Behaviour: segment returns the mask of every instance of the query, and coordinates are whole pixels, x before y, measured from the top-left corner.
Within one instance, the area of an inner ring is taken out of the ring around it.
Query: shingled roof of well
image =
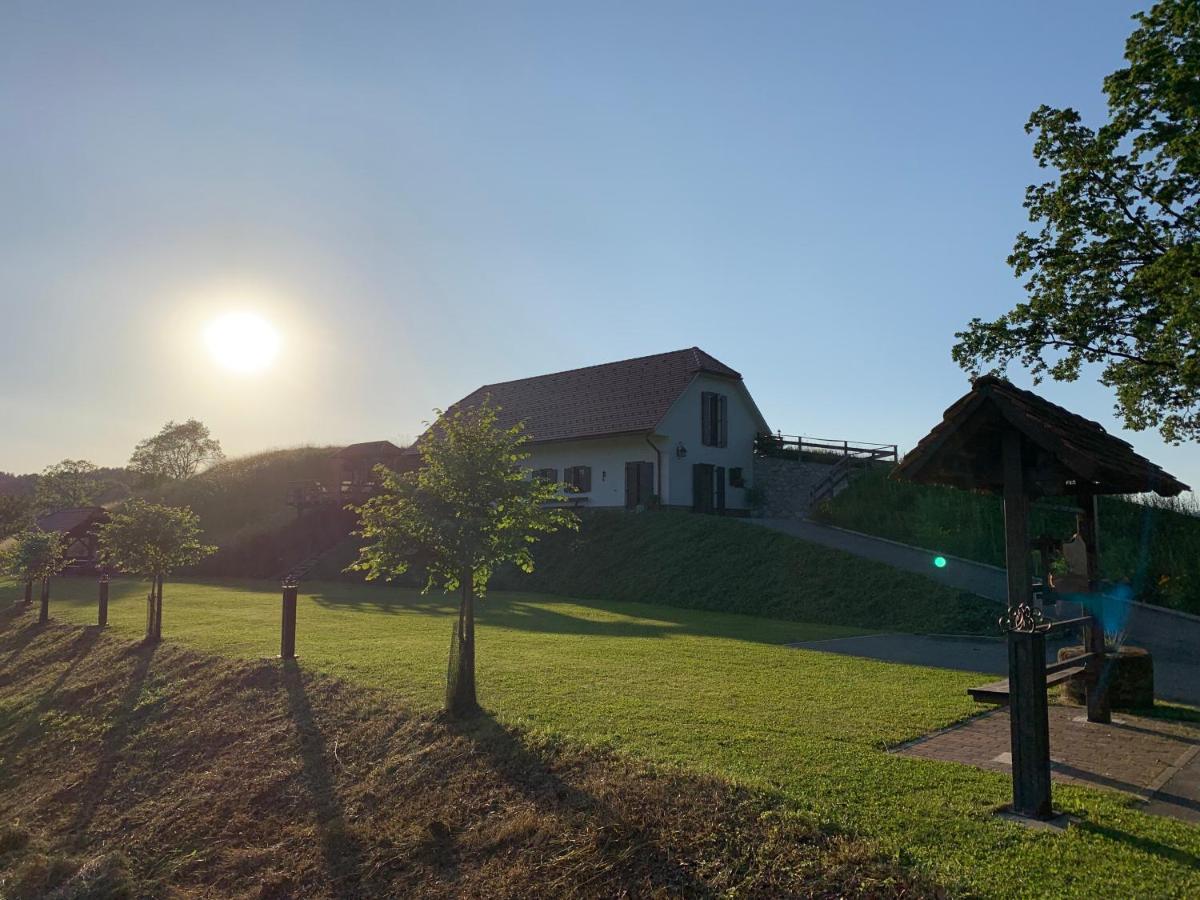
[[[1022,433],[1027,440],[1054,456],[1061,464],[1089,484],[1094,493],[1139,493],[1152,491],[1163,496],[1174,496],[1190,488],[1135,451],[1129,443],[1109,433],[1097,422],[1085,418],[996,376],[984,376],[975,380],[970,391],[945,410],[942,421],[931,430],[905,458],[896,471],[897,476],[925,482],[954,484],[961,487],[987,487],[983,485],[959,483],[953,478],[939,475],[945,468],[943,455],[947,453],[951,437],[965,431],[964,426],[977,414],[995,413]]]
[[[697,347],[482,386],[447,411],[479,405],[487,398],[500,409],[499,420],[504,428],[523,420],[530,437],[539,442],[652,432],[697,373],[706,373],[740,381],[742,375]]]

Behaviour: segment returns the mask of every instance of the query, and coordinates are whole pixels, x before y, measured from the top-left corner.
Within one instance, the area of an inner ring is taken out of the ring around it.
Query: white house
[[[770,431],[738,372],[696,347],[672,352],[483,386],[454,405],[459,408],[475,406],[487,398],[499,409],[500,424],[507,426],[522,421],[532,438],[530,466],[536,476],[567,483],[578,501],[592,507],[637,507],[657,498],[662,505],[711,512],[746,509],[745,489],[751,485],[755,434]]]

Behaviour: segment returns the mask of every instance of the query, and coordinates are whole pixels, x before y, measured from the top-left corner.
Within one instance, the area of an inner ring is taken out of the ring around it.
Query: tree
[[[98,492],[97,466],[86,460],[66,459],[46,468],[38,478],[35,495],[35,507],[43,512],[66,508],[83,507],[93,505]]]
[[[99,557],[109,569],[145,577],[151,582],[147,602],[147,641],[161,641],[163,584],[165,576],[183,566],[194,564],[215,551],[216,547],[202,544],[198,516],[189,508],[150,504],[138,498],[127,502],[111,516],[110,521],[98,527]]]
[[[31,602],[32,584],[40,580],[41,588],[39,622],[44,623],[49,619],[49,579],[60,573],[66,565],[67,536],[58,532],[46,531],[31,527],[21,532],[0,551],[0,571],[25,583],[25,602]]]
[[[497,565],[512,562],[525,571],[533,571],[533,546],[539,535],[579,526],[574,513],[548,505],[558,498],[561,485],[530,478],[524,466],[527,438],[521,425],[505,429],[497,424],[497,409],[487,404],[443,414],[419,444],[421,464],[417,471],[398,474],[380,466],[375,471],[382,492],[357,508],[361,529],[356,533],[368,540],[352,569],[365,572],[369,580],[403,575],[413,563],[425,566],[425,591],[435,588],[460,592],[459,611],[453,626],[445,708],[453,715],[464,715],[476,710],[474,600],[485,597],[487,585]]]
[[[128,467],[144,481],[152,484],[167,480],[180,480],[190,477],[196,473],[202,464],[220,461],[223,455],[219,441],[211,438],[209,429],[197,419],[190,419],[183,423],[167,422],[157,434],[136,444]]]
[[[30,497],[0,494],[0,539],[6,538],[21,531],[31,523],[33,511],[33,505]]]
[[[1127,66],[1104,79],[1109,121],[1094,130],[1084,125],[1077,111],[1043,106],[1033,113],[1025,129],[1036,136],[1033,153],[1040,167],[1058,170],[1056,179],[1027,187],[1024,204],[1037,231],[1020,233],[1008,261],[1017,277],[1024,277],[1029,299],[994,321],[972,320],[952,352],[956,362],[975,373],[991,362],[996,373],[1014,359],[1031,368],[1037,382],[1045,375],[1064,382],[1078,379],[1083,364],[1102,364],[1100,382],[1116,390],[1116,408],[1129,429],[1157,428],[1168,442],[1200,439],[1200,113],[1200,5],[1193,0],[1167,0],[1134,17],[1139,26],[1125,43]]]

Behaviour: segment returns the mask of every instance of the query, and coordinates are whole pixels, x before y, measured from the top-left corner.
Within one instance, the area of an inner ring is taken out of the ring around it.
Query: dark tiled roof
[[[371,458],[383,456],[394,456],[402,453],[403,449],[388,441],[383,440],[379,441],[362,442],[349,445],[337,451],[332,455],[336,458]]]
[[[85,533],[95,524],[107,521],[109,517],[108,512],[103,507],[83,507],[58,510],[37,518],[36,525],[41,531],[53,531],[71,534],[78,533]]]
[[[966,470],[984,471],[975,458],[999,458],[998,428],[1009,425],[1021,431],[1026,443],[1049,455],[1066,475],[1094,493],[1108,494],[1154,492],[1166,497],[1176,495],[1190,488],[1132,449],[1129,443],[1107,432],[1099,423],[1089,420],[994,375],[976,379],[970,391],[944,411],[943,420],[904,458],[895,475],[918,481],[995,490],[998,486],[983,478],[971,479]],[[1064,488],[1063,494],[1077,490]]]
[[[541,442],[652,431],[698,372],[740,380],[742,375],[698,348],[693,348],[483,386],[455,404],[449,411],[478,405],[487,397],[493,405],[500,408],[500,424],[506,428],[522,420],[533,440]]]

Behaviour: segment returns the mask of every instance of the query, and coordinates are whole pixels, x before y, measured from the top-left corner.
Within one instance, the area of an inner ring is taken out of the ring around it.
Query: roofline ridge
[[[483,384],[466,396],[470,396],[488,388],[513,384],[561,375],[565,375],[623,364],[634,363],[652,359],[668,357],[678,354],[694,353],[695,368],[704,369],[704,364],[696,354],[702,354],[735,372],[731,367],[726,366],[710,354],[698,347],[692,347],[589,365],[531,376]],[[737,373],[739,380],[741,375]]]

